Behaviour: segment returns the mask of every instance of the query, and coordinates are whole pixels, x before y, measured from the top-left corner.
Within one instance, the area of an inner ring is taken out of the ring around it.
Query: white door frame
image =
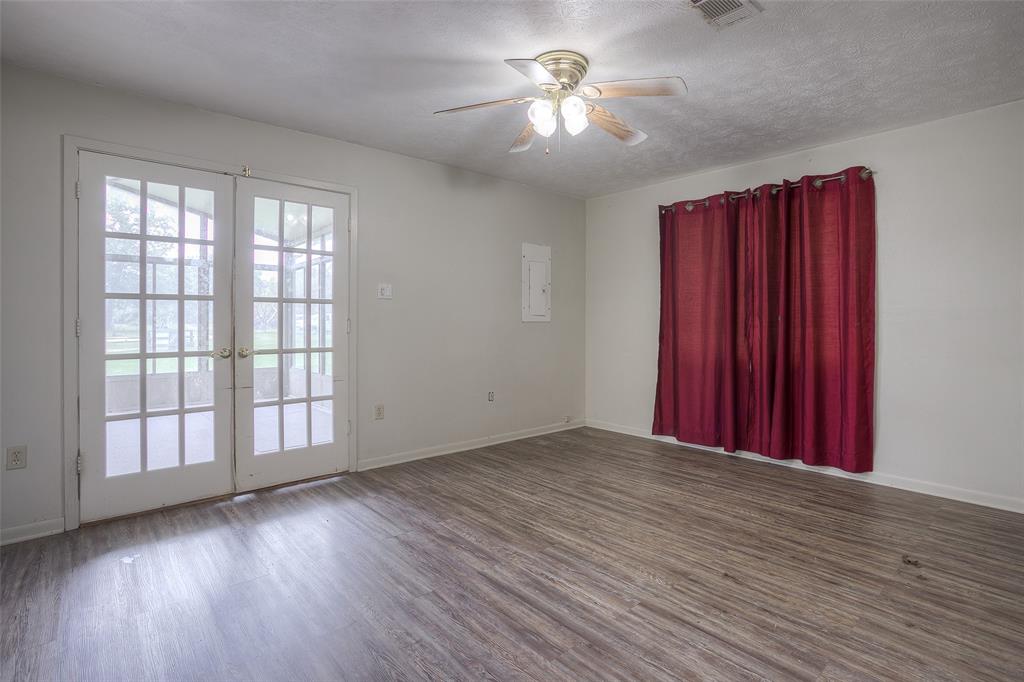
[[[238,177],[248,177],[347,194],[350,202],[348,275],[349,281],[349,318],[351,322],[348,347],[348,417],[350,424],[348,439],[350,471],[358,471],[357,366],[358,312],[358,271],[357,267],[358,201],[356,188],[331,182],[315,180],[249,168],[240,164],[229,164],[166,153],[153,150],[64,134],[62,138],[63,159],[62,214],[62,356],[62,385],[64,530],[79,528],[80,513],[78,462],[79,444],[79,380],[78,321],[79,246],[78,193],[79,151],[87,151],[223,174]]]

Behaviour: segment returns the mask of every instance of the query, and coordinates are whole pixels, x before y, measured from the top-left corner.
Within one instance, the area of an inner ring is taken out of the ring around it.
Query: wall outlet
[[[11,446],[6,449],[6,463],[5,468],[8,470],[27,468],[27,446],[21,446]]]
[[[571,416],[566,415],[564,418],[564,423],[568,424],[569,423],[571,422]]]
[[[374,420],[384,420],[384,404],[378,404],[374,406]]]
[[[495,393],[494,391],[490,391],[487,396],[488,402],[494,402],[495,400]]]
[[[391,283],[379,283],[377,286],[377,298],[384,300],[389,300],[393,298],[393,289]]]

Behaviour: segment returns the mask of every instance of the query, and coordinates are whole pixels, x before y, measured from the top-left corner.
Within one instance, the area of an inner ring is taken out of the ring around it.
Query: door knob
[[[218,350],[210,353],[210,358],[217,358],[226,359],[231,357],[232,353],[232,349],[228,347],[223,347]]]
[[[246,358],[252,355],[252,351],[245,346],[239,348],[237,353],[240,358]]]

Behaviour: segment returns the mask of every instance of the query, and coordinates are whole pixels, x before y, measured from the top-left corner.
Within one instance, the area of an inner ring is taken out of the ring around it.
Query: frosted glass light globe
[[[566,98],[561,104],[560,108],[562,115],[566,121],[573,119],[584,118],[586,115],[586,106],[583,100],[577,96],[573,95]]]
[[[555,132],[557,125],[557,120],[553,114],[549,118],[534,123],[534,129],[536,133],[544,137],[550,137]]]
[[[578,116],[565,119],[565,129],[570,135],[575,136],[587,128],[590,123],[585,115],[583,116]]]
[[[528,118],[534,125],[536,129],[543,121],[554,118],[554,111],[551,101],[546,99],[541,99],[533,102],[528,110]]]

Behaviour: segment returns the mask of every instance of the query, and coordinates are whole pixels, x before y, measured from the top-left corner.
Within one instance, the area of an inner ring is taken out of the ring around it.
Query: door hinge
[[[80,181],[76,180],[75,185],[75,197],[76,199],[80,199]]]
[[[348,420],[347,425],[347,435],[351,435],[351,420]]]
[[[76,474],[81,477],[82,469],[82,457],[81,450],[79,450],[76,457]]]
[[[252,173],[251,169],[248,165],[244,165],[242,166],[241,175],[244,177],[251,177]]]
[[[352,322],[351,318],[347,318],[347,332],[345,333],[351,334],[352,326]]]
[[[76,317],[75,324],[75,336],[80,338],[81,334],[81,321],[80,317]]]

